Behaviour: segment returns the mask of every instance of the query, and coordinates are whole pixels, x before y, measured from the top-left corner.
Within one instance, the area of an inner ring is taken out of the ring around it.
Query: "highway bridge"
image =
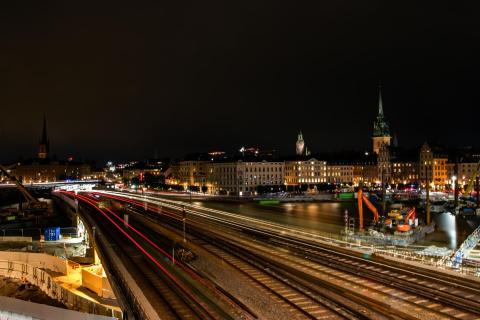
[[[127,316],[136,319],[414,319],[480,319],[480,282],[475,279],[378,257],[368,252],[350,249],[316,235],[281,225],[228,212],[200,207],[196,205],[155,196],[106,191],[94,191],[76,192],[60,191],[55,194],[72,203],[77,199],[81,215],[95,234],[95,244]]]

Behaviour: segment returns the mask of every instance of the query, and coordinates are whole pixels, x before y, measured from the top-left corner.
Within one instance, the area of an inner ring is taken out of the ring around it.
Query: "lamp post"
[[[384,175],[385,165],[382,165],[381,175],[382,191],[382,214],[384,214],[386,210],[386,195],[385,182]]]
[[[183,206],[182,214],[183,228],[183,242],[186,243],[186,213],[185,206]]]
[[[429,167],[426,162],[426,168],[425,172],[426,178],[426,219],[427,225],[430,225],[430,198],[429,191],[430,187],[429,174]]]
[[[457,177],[455,174],[453,177],[452,175],[452,179],[454,190],[454,208],[456,208],[458,204],[458,186]]]

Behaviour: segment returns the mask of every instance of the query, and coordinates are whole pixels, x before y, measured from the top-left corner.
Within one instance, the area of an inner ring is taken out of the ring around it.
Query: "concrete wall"
[[[85,287],[94,292],[99,296],[102,296],[102,277],[86,269],[82,269],[82,286]]]
[[[97,315],[88,314],[54,307],[46,305],[29,302],[12,298],[0,296],[0,320],[7,319],[30,319],[38,319],[45,320],[58,319],[81,320],[112,320],[116,318]]]
[[[99,296],[105,298],[109,298],[114,299],[116,298],[111,287],[107,277],[106,278],[102,265],[92,266],[88,268],[82,268],[82,286],[87,288],[94,292]]]
[[[55,257],[43,254],[15,252],[0,252],[0,276],[14,278],[29,282],[37,286],[50,297],[61,302],[70,309],[88,313],[111,316],[114,315],[114,311],[111,309],[79,296],[62,287],[54,281],[52,277],[45,271],[40,269],[46,266],[51,270],[59,272],[62,270],[66,271],[67,266],[63,260]],[[33,265],[26,262],[32,262]]]
[[[3,236],[5,237],[0,237],[0,242],[32,242],[32,237],[11,236],[10,236]]]
[[[5,260],[9,261],[25,263],[37,268],[45,269],[64,274],[68,273],[66,260],[61,259],[57,257],[41,253],[12,252],[2,251],[0,253],[0,260]]]

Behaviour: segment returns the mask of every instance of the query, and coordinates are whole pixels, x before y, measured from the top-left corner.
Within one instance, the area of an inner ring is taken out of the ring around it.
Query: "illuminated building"
[[[329,162],[326,167],[327,171],[326,179],[328,183],[336,183],[334,184],[344,183],[353,184],[354,180],[354,165],[349,163],[337,162]]]
[[[327,182],[327,169],[326,161],[320,161],[314,158],[298,160],[289,160],[285,161],[285,184],[288,185],[313,184],[323,183]]]
[[[382,174],[384,183],[393,185],[406,184],[410,184],[418,181],[419,177],[419,171],[418,152],[411,150],[405,150],[391,146],[383,145],[378,156],[378,181],[382,181]]]
[[[211,188],[210,192],[217,194],[250,195],[255,194],[257,186],[280,186],[284,184],[284,162],[276,161],[256,160],[239,160],[237,161],[214,162],[207,165],[207,183]]]
[[[433,189],[438,190],[443,190],[447,183],[447,167],[448,157],[444,151],[437,147],[436,148],[432,148],[425,142],[420,151],[420,158],[419,165],[420,177],[421,183],[425,185],[428,181]]]
[[[12,175],[25,183],[46,182],[59,181],[68,179],[77,180],[90,177],[90,165],[83,163],[74,161],[72,157],[66,161],[55,160],[49,157],[49,140],[47,135],[46,118],[44,115],[43,124],[43,128],[41,138],[39,144],[38,158],[19,162],[10,166]]]
[[[301,131],[300,131],[297,138],[296,145],[296,155],[299,156],[304,155],[305,146],[305,142],[303,139],[303,135]]]

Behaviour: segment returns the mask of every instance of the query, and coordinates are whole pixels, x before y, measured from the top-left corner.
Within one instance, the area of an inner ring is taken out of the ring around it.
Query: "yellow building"
[[[314,184],[323,183],[327,182],[327,166],[326,161],[321,161],[314,158],[309,159],[301,160],[289,160],[285,161],[285,185],[289,185]]]
[[[447,164],[448,160],[448,156],[439,150],[434,150],[425,142],[421,149],[420,154],[419,168],[420,174],[420,179],[423,186],[428,182],[433,190],[443,190],[448,182],[449,179],[448,174]]]

